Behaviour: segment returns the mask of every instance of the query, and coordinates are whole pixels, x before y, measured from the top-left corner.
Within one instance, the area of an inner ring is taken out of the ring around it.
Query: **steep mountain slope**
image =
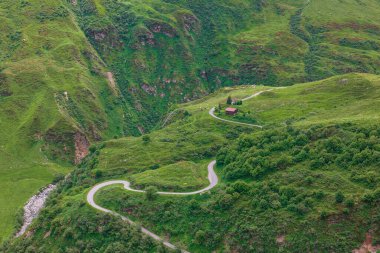
[[[254,83],[278,86],[321,79],[333,75],[351,72],[360,72],[379,73],[380,58],[379,51],[380,41],[378,37],[380,32],[379,21],[380,11],[376,0],[313,1],[235,0],[216,0],[176,1],[162,0],[138,1],[81,0],[72,2],[72,7],[78,17],[78,21],[88,38],[115,74],[119,86],[130,110],[128,116],[134,124],[129,131],[136,134],[138,125],[140,131],[151,128],[172,101],[184,101],[201,96],[222,86]]]
[[[16,240],[6,245],[3,250],[7,252],[17,249],[21,251],[29,247],[41,252],[64,250],[98,252],[120,249],[128,250],[134,240],[128,237],[123,241],[119,236],[126,232],[125,227],[118,227],[116,220],[112,220],[112,227],[96,223],[97,219],[105,220],[104,216],[85,204],[87,191],[95,184],[111,179],[124,179],[132,181],[149,173],[161,175],[153,181],[159,190],[168,189],[179,191],[185,188],[177,181],[170,183],[171,174],[166,172],[167,168],[181,164],[191,170],[194,165],[203,166],[216,157],[219,165],[217,172],[221,181],[210,193],[199,196],[178,197],[164,196],[151,200],[140,194],[128,192],[116,185],[102,190],[95,197],[98,204],[118,212],[135,220],[174,243],[193,252],[237,252],[303,252],[312,249],[319,251],[347,252],[360,247],[367,232],[371,233],[375,244],[378,239],[379,179],[378,167],[380,162],[379,135],[379,113],[373,109],[378,107],[380,90],[380,76],[364,74],[349,74],[316,82],[296,85],[291,87],[265,92],[249,101],[254,105],[256,100],[265,105],[275,103],[273,96],[284,100],[287,95],[292,102],[282,103],[281,112],[272,113],[273,107],[262,107],[261,116],[271,112],[273,117],[261,119],[265,130],[241,126],[216,120],[208,114],[210,108],[226,102],[227,97],[242,98],[270,88],[249,86],[223,89],[214,94],[199,100],[181,105],[177,115],[167,122],[168,126],[143,137],[131,137],[108,141],[94,148],[84,164],[59,185],[59,190],[31,229],[31,235],[26,241]],[[295,104],[313,105],[313,90],[318,90],[318,103],[328,105],[316,115],[300,110],[299,114],[309,120],[302,124],[292,119]],[[351,108],[361,108],[362,118],[343,110],[333,119],[326,121],[325,117],[342,108],[335,103],[338,96],[343,106],[349,104]],[[350,87],[373,87],[354,92],[360,96],[354,96],[351,89],[341,89],[342,80],[349,80]],[[364,107],[368,97],[372,97],[372,107]],[[144,248],[136,248],[136,252],[143,252]],[[175,180],[181,180],[181,175],[177,175]],[[113,243],[122,243],[119,248]],[[182,176],[188,176],[187,169]],[[374,118],[370,122],[366,116]]]
[[[74,21],[73,16],[60,1],[38,0],[36,1],[1,1],[0,6],[0,126],[0,196],[0,242],[2,236],[9,236],[15,221],[15,213],[29,197],[41,187],[51,182],[55,175],[65,173],[74,163],[78,163],[86,154],[90,142],[98,141],[104,137],[123,134],[123,109],[115,107],[119,100],[108,86],[105,76],[106,68]]]
[[[61,178],[87,155],[90,144],[115,137],[137,135],[159,127],[163,115],[176,103],[201,97],[223,86],[258,83],[273,86],[288,85],[355,71],[379,74],[380,9],[377,0],[280,0],[178,0],[119,0],[2,0],[0,5],[0,188],[5,189],[0,192],[0,241],[11,235],[16,218],[21,215],[15,213],[32,194],[55,178]],[[68,192],[73,187],[83,195],[81,183],[88,187],[97,180],[129,173],[124,164],[125,154],[130,154],[129,166],[139,171],[189,160],[204,163],[215,154],[227,137],[232,139],[248,129],[236,127],[232,129],[220,122],[209,123],[208,115],[201,110],[209,109],[207,105],[191,106],[174,115],[168,123],[178,119],[180,123],[153,134],[160,141],[142,145],[137,137],[107,143],[111,158],[97,157],[96,151],[76,174],[77,178],[70,179],[63,185]],[[262,108],[265,112],[257,112],[258,117],[242,119],[272,124],[299,122],[298,128],[318,123],[363,122],[356,112],[367,111],[366,123],[378,118],[376,107],[369,103],[377,93],[372,93],[365,102],[352,104],[344,99],[342,104],[332,105],[332,99],[318,105],[327,111],[323,120],[311,110],[298,111],[293,107],[289,112],[299,112],[296,118],[286,118],[281,110]],[[335,83],[332,93],[340,98],[335,88],[347,84],[340,92],[375,86],[377,76],[345,76],[354,82]],[[136,150],[125,152],[126,144],[131,144]],[[266,100],[268,106],[280,105],[272,100]],[[332,112],[330,106],[339,106],[340,112]],[[282,93],[278,93],[281,102],[287,102]],[[255,111],[257,104],[253,102],[242,107],[251,105]],[[69,232],[62,243],[72,238]],[[336,79],[324,81],[327,86]],[[139,238],[132,237],[132,242],[138,242]],[[58,223],[67,228],[61,219]],[[159,175],[169,174],[162,170]],[[168,148],[177,150],[173,154]],[[151,153],[145,152],[149,146]]]

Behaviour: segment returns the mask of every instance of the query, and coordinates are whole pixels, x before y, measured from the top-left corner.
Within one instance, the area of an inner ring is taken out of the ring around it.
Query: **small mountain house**
[[[229,115],[236,115],[238,113],[238,109],[236,108],[226,108],[225,111],[226,114]]]

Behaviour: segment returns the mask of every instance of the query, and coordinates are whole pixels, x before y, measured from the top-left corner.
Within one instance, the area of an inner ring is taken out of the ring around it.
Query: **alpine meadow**
[[[380,252],[380,0],[29,0],[0,0],[0,253],[57,253],[192,252],[196,253],[221,252],[336,252],[371,253]]]

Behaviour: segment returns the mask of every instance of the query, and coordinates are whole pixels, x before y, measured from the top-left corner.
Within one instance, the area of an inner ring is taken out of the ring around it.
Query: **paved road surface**
[[[128,218],[108,209],[102,207],[95,203],[94,198],[95,195],[100,189],[111,185],[120,184],[124,185],[125,189],[130,191],[143,193],[146,191],[133,189],[130,186],[130,182],[122,180],[114,180],[110,181],[104,182],[94,186],[87,195],[87,202],[93,207],[98,210],[108,213],[112,214],[131,224],[136,224]],[[203,189],[197,191],[191,192],[158,192],[158,194],[163,195],[191,195],[200,194],[210,190],[211,189],[216,186],[218,182],[218,178],[214,170],[214,167],[217,161],[212,161],[208,166],[208,180],[210,181],[210,185]],[[166,246],[172,249],[177,249],[177,247],[155,234],[143,227],[140,229],[143,233],[158,241],[161,241]],[[188,251],[182,250],[183,253],[189,253]]]
[[[87,202],[93,207],[98,210],[108,213],[112,214],[131,224],[136,224],[132,220],[115,212],[100,206],[95,203],[94,198],[95,194],[102,188],[112,185],[118,184],[122,184],[126,190],[134,192],[144,193],[146,191],[133,189],[130,186],[130,182],[122,180],[114,180],[110,181],[104,182],[94,186],[89,192],[87,196]],[[211,189],[216,186],[218,182],[218,178],[214,170],[214,167],[217,161],[212,161],[208,166],[208,178],[210,182],[209,186],[203,189],[197,191],[191,192],[158,192],[158,194],[163,195],[191,195],[200,194],[210,190]],[[140,229],[143,233],[156,240],[162,242],[166,246],[172,249],[177,249],[177,247],[150,231],[143,227]],[[239,122],[224,119],[217,117],[214,113],[216,108],[211,108],[209,113],[212,117],[221,121],[231,123],[250,126],[255,127],[262,128],[262,126],[258,125]],[[245,101],[253,98],[267,91],[271,91],[274,89],[268,89],[270,90],[261,91],[241,100]],[[170,114],[164,122],[165,125],[169,117],[179,109],[177,109]],[[180,250],[184,253],[190,253],[184,250]]]

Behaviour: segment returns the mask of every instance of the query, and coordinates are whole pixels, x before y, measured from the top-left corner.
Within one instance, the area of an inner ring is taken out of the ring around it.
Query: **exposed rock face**
[[[147,24],[147,25],[152,32],[155,33],[161,33],[166,35],[167,36],[172,38],[178,35],[176,31],[173,27],[166,23],[165,23],[153,22],[155,23]]]
[[[75,164],[79,164],[83,158],[87,156],[89,152],[89,148],[90,144],[85,135],[84,135],[79,132],[78,131],[75,135]]]
[[[276,237],[276,242],[279,244],[283,244],[285,241],[285,235],[280,235]]]
[[[18,237],[24,234],[31,223],[32,223],[33,219],[37,217],[40,211],[44,206],[45,202],[49,195],[56,187],[55,185],[50,184],[44,189],[39,193],[31,197],[27,203],[24,207],[24,221],[23,225],[20,230],[16,235],[16,237]]]
[[[151,95],[152,95],[156,96],[157,92],[157,91],[156,87],[148,85],[149,84],[144,83],[142,85],[141,83],[141,88],[147,93]]]
[[[183,14],[181,18],[183,23],[183,27],[185,31],[190,32],[194,31],[195,32],[199,32],[200,30],[200,22],[196,16],[188,14]]]
[[[358,249],[353,250],[352,253],[375,253],[379,251],[380,249],[380,245],[373,245],[372,237],[371,233],[367,233],[366,235],[366,239],[360,248]]]

